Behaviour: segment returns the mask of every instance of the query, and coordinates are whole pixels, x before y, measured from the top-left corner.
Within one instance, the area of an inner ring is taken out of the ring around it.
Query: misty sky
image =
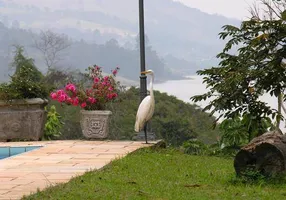
[[[179,1],[190,7],[196,8],[202,11],[212,14],[217,14],[222,15],[228,17],[235,18],[240,20],[247,19],[245,18],[249,16],[248,8],[255,2],[259,2],[259,0],[172,0],[175,1]],[[29,4],[40,5],[54,8],[62,4],[58,2],[63,2],[65,3],[69,1],[67,0],[60,0],[62,1],[56,0],[14,0],[21,4]],[[82,2],[87,5],[90,4],[94,0],[83,0]],[[147,1],[152,1],[150,0],[144,0]],[[135,0],[133,1],[137,1],[139,0]],[[5,0],[8,1],[10,0]]]
[[[196,8],[197,8],[203,11],[211,14],[215,14],[215,13],[229,17],[236,18],[240,20],[245,19],[249,14],[248,10],[250,5],[251,5],[255,2],[257,2],[257,0],[176,0],[174,1],[179,1],[191,7]]]

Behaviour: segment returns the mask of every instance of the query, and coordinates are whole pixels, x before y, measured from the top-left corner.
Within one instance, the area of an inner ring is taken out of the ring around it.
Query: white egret
[[[150,95],[146,96],[142,101],[139,106],[136,117],[135,130],[136,132],[140,132],[144,127],[144,129],[146,144],[148,143],[147,140],[147,127],[146,125],[148,121],[152,118],[154,111],[155,106],[155,102],[153,90],[154,74],[155,73],[151,70],[148,70],[140,73],[144,74],[149,75],[151,76],[150,85]]]

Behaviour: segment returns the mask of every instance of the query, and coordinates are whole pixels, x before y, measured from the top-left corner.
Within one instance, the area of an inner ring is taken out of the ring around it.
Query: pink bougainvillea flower
[[[86,95],[89,96],[90,94],[90,92],[87,88],[86,93]]]
[[[110,86],[108,89],[109,91],[113,91],[113,87]]]
[[[106,84],[106,86],[111,86],[111,82],[109,81],[107,81]]]
[[[50,97],[54,100],[58,99],[57,98],[57,94],[54,92],[53,91],[50,95]]]
[[[112,94],[113,98],[119,97],[118,96],[118,94],[116,93],[114,93]]]
[[[69,91],[75,92],[76,90],[76,88],[74,84],[70,83],[71,84],[67,84],[65,88],[68,92]]]
[[[105,81],[101,83],[103,84],[101,85],[106,86],[107,84],[107,82]]]
[[[77,96],[73,101],[73,105],[76,106],[79,104],[79,98]]]
[[[59,96],[58,97],[58,101],[60,102],[64,102],[66,100],[66,96],[67,95],[63,94]]]
[[[89,96],[88,101],[92,104],[96,103],[96,99],[92,97],[90,97]]]
[[[69,90],[69,84],[67,84],[65,88],[68,92]]]
[[[87,106],[86,102],[84,102],[81,104],[81,108],[85,108]]]
[[[70,91],[74,92],[72,93],[76,92],[76,87],[74,85],[70,87]]]
[[[110,101],[113,97],[113,95],[111,94],[107,94],[107,97]]]
[[[100,67],[96,65],[94,66],[96,71],[100,70],[101,67]]]
[[[68,103],[73,104],[73,99],[69,97],[68,96],[66,100],[67,102]]]
[[[117,75],[118,71],[117,69],[116,69],[112,71],[112,73],[115,77]]]
[[[60,89],[62,90],[58,90],[56,94],[58,95],[56,96],[60,96],[64,94],[65,94],[64,90]]]
[[[109,77],[107,76],[105,76],[104,79],[105,82],[109,81]]]
[[[94,83],[99,83],[99,81],[100,81],[98,77],[95,77],[94,79]]]

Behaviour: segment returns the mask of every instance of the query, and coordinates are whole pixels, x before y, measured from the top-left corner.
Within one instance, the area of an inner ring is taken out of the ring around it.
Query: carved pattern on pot
[[[32,105],[21,106],[13,105],[7,105],[6,107],[2,101],[0,108],[0,141],[6,141],[10,139],[19,139],[38,140],[42,137],[44,125],[46,120],[46,112],[43,107],[39,107]]]
[[[108,137],[108,131],[109,115],[111,115],[111,112],[109,111],[81,111],[81,126],[84,137],[91,139],[103,139]]]
[[[21,128],[21,126],[20,122],[17,121],[10,123],[9,127],[10,125],[10,131],[15,132],[19,132]]]
[[[87,132],[86,134],[90,137],[97,137],[101,138],[104,137],[104,132],[106,120],[97,118],[90,117],[86,119],[88,126]]]

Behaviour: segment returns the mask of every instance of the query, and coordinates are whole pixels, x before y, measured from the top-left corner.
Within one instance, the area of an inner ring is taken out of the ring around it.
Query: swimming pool
[[[5,158],[17,155],[23,153],[33,150],[37,149],[43,146],[22,146],[20,147],[0,147],[0,160]]]

